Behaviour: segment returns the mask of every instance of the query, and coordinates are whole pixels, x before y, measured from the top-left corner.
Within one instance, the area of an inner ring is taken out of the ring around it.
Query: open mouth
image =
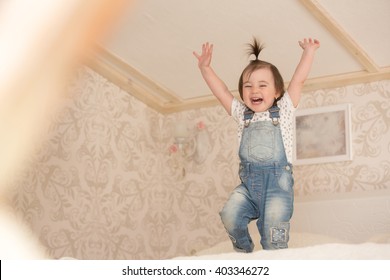
[[[257,98],[251,98],[251,103],[254,104],[261,104],[263,102],[263,98],[259,98],[261,97]]]

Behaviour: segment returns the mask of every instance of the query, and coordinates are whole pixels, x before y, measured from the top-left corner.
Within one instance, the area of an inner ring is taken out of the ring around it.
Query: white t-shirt
[[[287,91],[286,91],[282,98],[277,103],[280,110],[280,117],[279,122],[280,124],[282,137],[287,159],[290,164],[292,162],[293,148],[293,129],[294,113],[296,109],[293,105],[292,101]],[[235,98],[234,98],[232,103],[231,114],[233,118],[238,124],[238,142],[240,143],[244,126],[244,114],[246,107],[242,102]],[[268,111],[262,112],[255,113],[251,121],[251,122],[264,121],[271,121],[270,115]]]

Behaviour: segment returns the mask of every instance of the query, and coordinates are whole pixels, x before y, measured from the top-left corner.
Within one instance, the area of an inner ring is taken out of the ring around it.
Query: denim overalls
[[[253,252],[254,245],[248,231],[248,222],[257,219],[257,225],[261,238],[262,249],[274,249],[287,248],[289,237],[290,220],[293,212],[293,186],[292,165],[288,163],[285,152],[279,122],[279,109],[276,105],[269,109],[272,121],[265,121],[251,122],[254,113],[248,109],[244,115],[245,126],[243,132],[239,151],[240,163],[239,172],[241,183],[232,193],[220,213],[222,221],[232,241],[235,250],[241,252]]]

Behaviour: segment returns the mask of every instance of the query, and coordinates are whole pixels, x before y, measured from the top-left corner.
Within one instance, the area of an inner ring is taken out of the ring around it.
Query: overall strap
[[[248,127],[250,123],[250,122],[254,115],[254,111],[253,111],[247,107],[246,106],[246,110],[244,112],[244,123],[245,127]]]
[[[273,105],[269,110],[271,120],[272,120],[273,125],[275,125],[275,126],[279,124],[280,113],[279,115],[280,108],[276,105]]]

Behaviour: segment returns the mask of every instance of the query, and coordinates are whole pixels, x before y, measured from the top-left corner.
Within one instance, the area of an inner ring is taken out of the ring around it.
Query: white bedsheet
[[[187,257],[178,257],[174,259],[181,259],[216,260],[221,259],[232,260],[236,259],[243,260],[255,259],[278,260],[358,260],[390,260],[390,244],[371,243],[367,242],[368,243],[352,244],[333,243],[297,248],[293,248],[278,250],[259,250],[252,253],[226,253],[206,255]]]

